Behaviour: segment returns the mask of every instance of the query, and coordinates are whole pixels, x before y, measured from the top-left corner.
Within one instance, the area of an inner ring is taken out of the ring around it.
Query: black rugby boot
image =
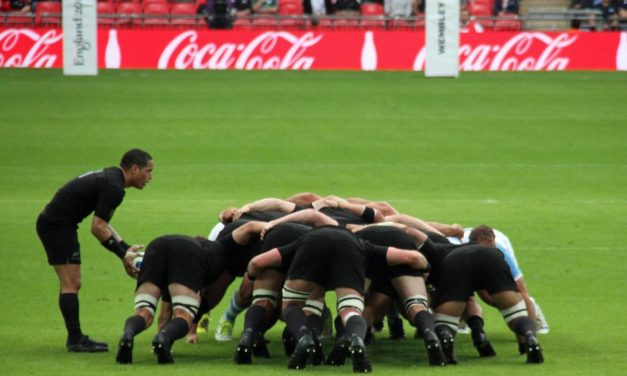
[[[325,363],[326,365],[337,366],[341,366],[345,364],[346,357],[349,355],[350,341],[345,335],[343,335],[337,339],[335,344]]]
[[[310,333],[308,333],[301,337],[297,343],[291,356],[288,365],[288,369],[304,369],[306,366],[308,361],[313,355],[315,345],[312,337]]]
[[[242,334],[238,342],[234,358],[234,362],[237,364],[252,364],[253,334],[251,330],[245,330]]]
[[[366,347],[362,339],[357,335],[353,334],[351,338],[350,349],[350,354],[352,358],[353,368],[353,372],[358,373],[368,373],[372,372],[372,367],[370,362],[367,356]]]
[[[120,364],[132,364],[132,359],[134,343],[134,337],[131,333],[125,332],[119,341],[118,351],[116,357],[116,362]]]
[[[68,352],[87,352],[91,353],[96,352],[108,352],[108,346],[106,343],[97,341],[90,339],[87,335],[82,335],[80,339],[77,341],[70,342],[69,339],[66,345]]]
[[[487,337],[484,332],[474,333],[473,331],[472,336],[473,340],[473,344],[481,357],[492,357],[497,355],[493,348]]]
[[[525,334],[525,338],[527,353],[527,363],[533,363],[538,364],[543,363],[544,360],[541,347],[534,334],[530,331]]]
[[[155,336],[152,342],[152,347],[153,351],[157,356],[157,360],[159,364],[169,364],[174,363],[171,353],[171,344],[168,338],[161,332]]]
[[[424,341],[428,356],[429,365],[434,366],[446,366],[447,362],[444,354],[439,340],[436,334],[432,331],[426,328],[422,334]]]

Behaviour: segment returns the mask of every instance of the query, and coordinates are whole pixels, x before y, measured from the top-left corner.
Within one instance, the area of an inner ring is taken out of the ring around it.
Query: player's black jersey
[[[340,226],[344,227],[348,224],[357,224],[361,225],[371,223],[366,221],[362,216],[358,215],[351,211],[347,209],[341,208],[334,208],[326,207],[321,209],[320,208],[320,212],[330,217],[338,222]]]
[[[44,209],[43,214],[48,220],[66,224],[78,224],[92,212],[97,216],[108,222],[111,218],[115,210],[121,203],[125,194],[124,185],[124,176],[120,168],[110,167],[102,170],[89,172],[79,176],[71,180],[58,190],[53,198]]]
[[[324,243],[314,238],[323,238],[330,241],[326,244],[333,243],[339,244],[343,243],[347,246],[357,248],[363,257],[363,261],[367,270],[375,268],[382,263],[386,263],[387,247],[382,247],[360,239],[348,229],[332,226],[323,226],[314,229],[308,232],[295,241],[283,247],[279,247],[279,251],[282,257],[282,265],[289,265],[293,259],[297,251],[302,247],[304,243],[311,240],[323,247]]]
[[[227,256],[227,271],[233,276],[243,276],[247,268],[249,261],[255,256],[260,253],[259,235],[253,236],[247,244],[243,245],[237,244],[233,238],[232,233],[237,229],[251,220],[246,219],[240,219],[228,224],[225,227],[220,233],[217,240],[224,248]]]
[[[456,249],[465,245],[459,245],[439,243],[434,243],[431,239],[427,239],[419,251],[427,258],[431,269],[431,272],[427,281],[428,284],[437,285],[437,282],[440,276],[441,265],[445,257]]]
[[[394,226],[382,225],[376,226],[368,226],[356,232],[357,237],[377,245],[389,247],[390,246],[403,249],[416,249],[416,247],[410,236],[406,234],[403,230]]]

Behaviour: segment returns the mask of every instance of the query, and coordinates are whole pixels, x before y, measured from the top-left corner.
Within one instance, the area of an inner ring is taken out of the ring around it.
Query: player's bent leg
[[[346,344],[346,337],[350,342],[348,352],[352,359],[354,373],[355,372],[361,373],[372,372],[372,367],[367,355],[366,347],[364,341],[367,329],[367,324],[362,315],[364,308],[364,297],[358,292],[349,288],[336,288],[338,314],[341,317],[345,328],[345,339],[338,341],[339,350],[342,350],[342,344]],[[343,363],[340,352],[340,357],[331,360],[330,362]]]
[[[512,331],[525,340],[522,344],[527,355],[527,363],[543,363],[544,360],[541,347],[536,337],[536,326],[535,321],[528,317],[525,303],[521,296],[516,292],[506,291],[492,295],[497,306],[501,309],[501,313],[505,321]]]
[[[157,360],[159,364],[164,364],[173,363],[173,359],[171,355],[171,347],[174,341],[183,337],[188,333],[190,325],[198,311],[200,304],[200,297],[195,291],[185,286],[178,284],[170,284],[169,291],[172,298],[173,319],[166,324],[153,339],[152,343],[154,352],[157,356]]]
[[[447,301],[434,308],[435,331],[441,343],[446,360],[448,364],[457,364],[457,362],[454,350],[454,340],[461,316],[466,306],[466,302],[452,301]]]

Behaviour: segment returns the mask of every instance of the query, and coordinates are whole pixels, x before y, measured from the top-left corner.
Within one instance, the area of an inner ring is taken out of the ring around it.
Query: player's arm
[[[237,210],[232,218],[235,220],[239,219],[242,215],[249,212],[258,211],[262,212],[273,211],[279,211],[287,213],[293,212],[296,206],[294,203],[284,200],[276,198],[267,198],[246,204]]]
[[[402,249],[394,247],[388,247],[386,255],[386,259],[387,263],[391,266],[405,264],[403,265],[407,265],[413,269],[420,270],[427,270],[429,266],[427,259],[420,253],[414,250],[410,250]]]
[[[399,214],[395,215],[385,216],[385,221],[397,222],[414,228],[424,232],[429,232],[436,233],[442,235],[442,233],[435,228],[431,226],[425,222],[415,217],[410,216],[405,214]]]
[[[133,278],[136,278],[140,270],[133,264],[133,259],[136,255],[138,250],[142,249],[144,245],[128,245],[115,231],[108,222],[96,215],[93,216],[91,231],[94,236],[100,241],[102,245],[121,259],[124,265],[127,274]]]
[[[251,259],[248,265],[247,270],[248,278],[253,280],[263,272],[267,268],[280,266],[282,262],[282,257],[277,247],[266,252],[260,254]]]
[[[338,222],[330,217],[313,209],[305,209],[279,218],[271,221],[266,224],[261,233],[261,237],[263,238],[271,228],[277,225],[288,222],[294,222],[306,224],[316,227],[327,225],[338,226]]]
[[[245,245],[249,243],[253,237],[258,236],[266,225],[266,222],[256,221],[251,221],[239,227],[233,231],[231,236],[236,243],[240,245]]]

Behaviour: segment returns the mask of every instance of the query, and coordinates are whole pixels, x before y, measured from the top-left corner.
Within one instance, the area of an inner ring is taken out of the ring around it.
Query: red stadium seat
[[[151,3],[156,3],[167,4],[168,2],[168,0],[141,0],[142,7],[143,6],[144,6]]]
[[[171,24],[174,25],[184,26],[186,25],[193,26],[197,25],[196,11],[196,7],[194,3],[173,3],[170,9],[170,14],[173,16],[171,20]]]
[[[61,25],[61,17],[62,9],[61,2],[55,1],[45,1],[43,2],[39,2],[36,6],[35,15],[36,23],[40,25]]]
[[[262,29],[267,29],[276,28],[279,24],[279,18],[275,16],[268,15],[265,15],[261,16],[257,16],[253,18],[252,19],[252,26],[257,29],[261,28]]]
[[[491,16],[492,14],[492,8],[488,7],[488,6],[481,3],[470,3],[468,7],[468,9],[471,15],[478,16]]]
[[[359,19],[355,18],[344,18],[334,17],[336,18],[328,17],[321,17],[319,20],[318,27],[324,29],[338,30],[355,29],[359,29]]]
[[[304,12],[302,4],[297,3],[293,2],[287,2],[285,3],[281,2],[279,3],[278,14],[281,15],[303,15]]]
[[[522,24],[520,18],[516,15],[505,15],[497,18],[494,24],[494,31],[520,31],[522,28]]]
[[[115,11],[115,6],[113,2],[98,1],[97,6],[97,19],[99,25],[111,25],[115,24],[116,20]]]
[[[116,13],[118,13],[118,19],[117,21],[118,25],[127,26],[137,25],[141,23],[141,18],[142,11],[140,3],[128,2],[122,2],[117,5],[116,9]]]
[[[170,12],[168,3],[156,2],[151,3],[147,3],[143,5],[143,15],[145,16],[143,20],[143,25],[160,26],[169,24],[169,16]]]
[[[384,15],[384,10],[383,5],[382,5],[378,3],[374,3],[370,2],[371,3],[363,3],[361,6],[360,11],[362,16],[380,16]]]

